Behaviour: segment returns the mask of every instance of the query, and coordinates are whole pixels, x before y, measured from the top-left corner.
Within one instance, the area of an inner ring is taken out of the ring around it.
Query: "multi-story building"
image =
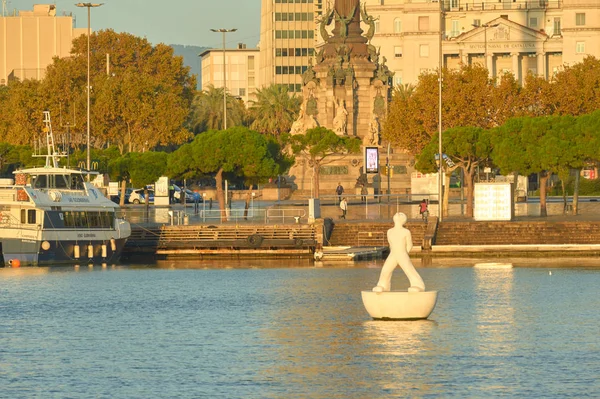
[[[309,59],[314,58],[317,36],[315,18],[321,15],[325,0],[262,0],[261,7],[260,66],[260,78],[262,85],[267,86],[274,84],[287,85],[290,92],[300,93],[302,84],[302,73],[309,67]]]
[[[600,56],[600,1],[590,0],[445,0],[441,3],[429,0],[366,0],[367,10],[373,17],[378,18],[372,44],[380,48],[381,55],[386,57],[388,67],[395,73],[394,84],[416,83],[421,72],[439,68],[440,60],[440,42],[442,43],[443,65],[452,68],[458,67],[461,62],[467,64],[479,63],[487,67],[492,77],[500,76],[505,72],[512,72],[521,83],[528,73],[549,78],[565,65],[572,65],[582,61],[586,55]],[[443,33],[440,37],[440,23]]]
[[[80,29],[74,28],[74,18],[70,15],[57,16],[55,5],[36,4],[31,11],[20,11],[11,16],[0,16],[0,85],[6,85],[9,79],[42,79],[45,75],[46,67],[52,63],[53,57],[66,57],[70,55],[73,39],[88,32],[86,28]]]
[[[252,100],[257,88],[260,88],[260,79],[257,72],[259,63],[260,55],[258,49],[249,49],[243,44],[238,44],[237,49],[210,49],[200,53],[202,73],[201,77],[202,85],[202,90],[206,90],[211,85],[217,88],[226,87],[228,93],[243,100],[247,106],[251,100]]]

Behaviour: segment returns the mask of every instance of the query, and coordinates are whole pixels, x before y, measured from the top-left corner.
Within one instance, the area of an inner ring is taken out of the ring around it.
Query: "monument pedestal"
[[[400,291],[375,292],[371,291],[362,291],[361,294],[363,303],[367,311],[372,318],[376,320],[412,320],[427,319],[433,310],[437,300],[437,291],[414,292]]]

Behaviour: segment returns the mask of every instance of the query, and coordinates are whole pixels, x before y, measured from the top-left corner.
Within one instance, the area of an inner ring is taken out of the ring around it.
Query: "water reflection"
[[[374,353],[389,356],[402,356],[414,354],[424,349],[424,343],[430,339],[430,334],[436,323],[430,320],[406,321],[378,321],[373,320],[363,323],[363,334],[366,341],[370,341]]]

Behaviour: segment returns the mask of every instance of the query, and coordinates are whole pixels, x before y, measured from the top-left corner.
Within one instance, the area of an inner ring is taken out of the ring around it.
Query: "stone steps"
[[[337,246],[388,246],[386,234],[389,229],[393,227],[393,223],[355,222],[348,223],[340,222],[334,223],[333,232],[328,242],[324,245]],[[408,222],[405,226],[411,231],[414,247],[422,247],[426,229],[426,223]]]
[[[525,245],[548,244],[600,244],[600,222],[444,222],[439,225],[435,239],[435,245]]]

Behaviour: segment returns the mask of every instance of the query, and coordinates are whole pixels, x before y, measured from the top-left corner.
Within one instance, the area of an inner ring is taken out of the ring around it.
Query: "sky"
[[[191,45],[214,48],[222,48],[222,34],[211,32],[210,29],[237,28],[237,32],[226,34],[226,48],[234,48],[239,43],[244,43],[250,48],[255,48],[259,41],[260,31],[260,0],[95,0],[91,3],[105,3],[100,7],[91,10],[91,31],[111,29],[117,32],[125,32],[145,38],[153,44],[163,43],[168,44]],[[7,10],[32,10],[34,4],[56,4],[57,14],[72,13],[76,18],[76,28],[87,28],[87,9],[74,6],[81,0],[7,0]]]

